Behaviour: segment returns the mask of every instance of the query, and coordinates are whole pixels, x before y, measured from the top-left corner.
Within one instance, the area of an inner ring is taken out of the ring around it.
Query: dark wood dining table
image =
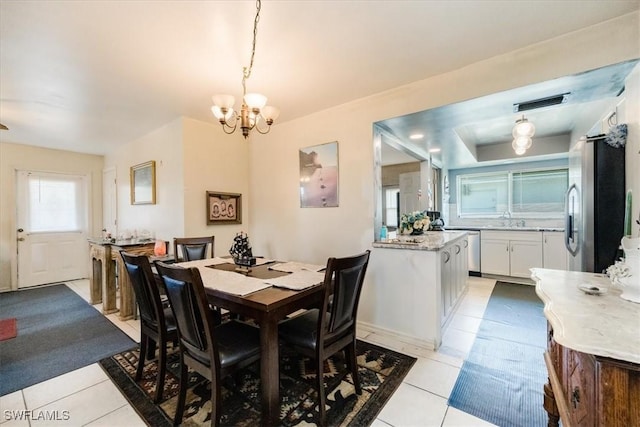
[[[242,296],[206,287],[206,285],[214,285],[205,283],[205,291],[210,304],[230,311],[241,316],[254,319],[260,328],[261,356],[260,366],[261,374],[262,416],[262,425],[267,426],[280,425],[279,363],[278,323],[288,315],[301,309],[318,306],[323,299],[322,285],[316,285],[299,291],[273,287],[266,288],[250,294]],[[245,275],[264,280],[290,274],[268,269],[275,264],[271,263],[254,267]],[[236,266],[232,264],[220,264],[213,266],[205,267],[229,271],[235,271]]]

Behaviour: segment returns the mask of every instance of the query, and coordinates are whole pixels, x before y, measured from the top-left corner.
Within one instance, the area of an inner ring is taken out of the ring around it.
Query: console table
[[[134,317],[135,299],[126,269],[119,253],[123,248],[126,252],[152,256],[154,252],[155,241],[130,239],[112,242],[99,239],[89,239],[90,251],[90,304],[96,304],[102,302],[102,308],[103,314],[109,314],[118,311],[120,320],[127,320]],[[119,310],[116,299],[116,268],[120,292],[119,299]]]
[[[621,289],[613,286],[607,277],[597,274],[535,268],[531,270],[533,279],[537,282],[535,291],[545,304],[544,313],[548,322],[548,348],[544,355],[550,381],[544,387],[544,407],[549,415],[549,426],[558,426],[561,418],[563,427],[578,426],[640,426],[640,332],[640,305],[620,298]],[[607,288],[607,292],[601,295],[588,295],[578,288],[583,284]]]

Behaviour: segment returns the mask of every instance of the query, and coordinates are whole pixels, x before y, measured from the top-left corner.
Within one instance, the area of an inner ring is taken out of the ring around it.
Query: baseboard
[[[357,326],[360,331],[366,331],[377,335],[383,338],[388,338],[413,346],[430,351],[435,351],[435,344],[433,340],[425,340],[418,338],[392,330],[368,323],[367,322],[357,321]]]

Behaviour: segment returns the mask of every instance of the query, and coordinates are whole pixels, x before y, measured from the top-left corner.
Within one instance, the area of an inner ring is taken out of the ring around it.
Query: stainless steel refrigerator
[[[571,255],[569,263],[570,270],[601,273],[619,257],[619,245],[624,232],[625,191],[625,147],[614,147],[607,135],[589,139],[582,148],[576,161],[580,162],[580,171],[567,193],[565,201],[565,244]]]

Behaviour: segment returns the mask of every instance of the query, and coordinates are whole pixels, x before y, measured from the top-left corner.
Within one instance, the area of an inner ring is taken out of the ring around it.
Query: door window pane
[[[390,227],[398,227],[398,202],[399,188],[393,188],[391,189],[385,189],[385,224]]]
[[[28,178],[28,206],[29,232],[58,232],[79,231],[84,228],[83,201],[83,181],[81,177],[48,175],[30,174]]]

